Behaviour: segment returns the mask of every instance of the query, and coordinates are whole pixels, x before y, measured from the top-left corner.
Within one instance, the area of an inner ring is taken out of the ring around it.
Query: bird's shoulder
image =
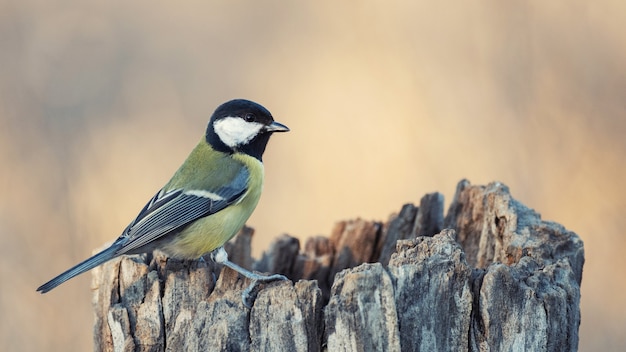
[[[218,151],[213,149],[210,145],[202,140],[194,149],[172,178],[164,188],[167,191],[175,189],[215,191],[226,185],[232,184],[234,180],[243,179],[248,179],[251,174],[255,172],[255,165],[246,158],[237,157],[236,154],[231,154]]]

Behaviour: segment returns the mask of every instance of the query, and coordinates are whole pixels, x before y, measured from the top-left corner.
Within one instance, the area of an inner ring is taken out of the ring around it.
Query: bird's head
[[[242,99],[235,99],[227,102],[219,106],[213,114],[209,122],[206,133],[206,140],[216,150],[227,153],[242,152],[252,156],[260,160],[265,149],[270,136],[274,132],[285,132],[290,131],[288,127],[275,121],[270,113],[267,109],[260,105],[251,101]]]

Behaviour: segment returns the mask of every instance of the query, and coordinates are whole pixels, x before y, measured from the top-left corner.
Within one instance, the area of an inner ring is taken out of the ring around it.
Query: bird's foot
[[[289,280],[286,276],[278,274],[270,275],[262,275],[253,273],[257,278],[251,280],[251,282],[246,289],[242,292],[242,299],[243,303],[247,308],[251,308],[258,294],[260,285],[264,283],[281,280]]]
[[[212,259],[217,263],[221,264],[230,268],[247,278],[251,280],[251,282],[247,288],[242,292],[242,299],[243,303],[246,307],[251,308],[259,292],[258,286],[263,283],[281,280],[289,280],[286,276],[280,274],[266,275],[255,273],[244,268],[234,263],[229,260],[226,252],[222,246],[211,253]]]

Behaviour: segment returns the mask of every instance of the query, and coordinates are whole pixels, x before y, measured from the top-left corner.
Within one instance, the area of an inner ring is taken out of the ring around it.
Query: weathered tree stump
[[[576,351],[578,342],[580,287],[584,260],[583,244],[577,235],[558,224],[541,220],[541,216],[512,198],[507,187],[498,182],[478,187],[461,180],[445,219],[443,212],[443,196],[437,193],[426,195],[418,206],[406,205],[385,224],[359,219],[337,223],[329,238],[311,237],[301,249],[297,238],[280,236],[256,264],[250,257],[251,229],[245,229],[226,249],[234,261],[255,270],[284,274],[293,281],[269,283],[260,292],[251,310],[243,306],[240,292],[248,285],[235,271],[219,268],[210,261],[178,261],[159,254],[126,257],[107,263],[94,272],[95,347],[97,351],[320,351]]]

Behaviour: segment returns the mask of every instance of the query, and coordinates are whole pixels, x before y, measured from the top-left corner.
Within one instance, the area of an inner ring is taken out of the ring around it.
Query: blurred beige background
[[[262,103],[293,132],[274,136],[265,155],[267,188],[250,225],[257,229],[253,250],[257,257],[274,237],[284,232],[301,237],[328,233],[335,221],[355,217],[383,220],[407,202],[417,202],[425,192],[444,192],[448,206],[458,180],[468,178],[476,185],[498,180],[508,185],[517,199],[580,235],[585,242],[586,260],[582,291],[581,350],[626,350],[626,321],[624,257],[626,141],[626,3],[618,1],[506,1],[465,2],[401,1],[396,2],[196,1],[181,3],[158,1],[35,1],[1,0],[0,5],[0,235],[0,351],[91,350],[90,275],[84,275],[41,297],[34,288],[90,254],[91,250],[115,238],[159,187],[165,183],[202,135],[211,112],[219,103],[240,96]]]

